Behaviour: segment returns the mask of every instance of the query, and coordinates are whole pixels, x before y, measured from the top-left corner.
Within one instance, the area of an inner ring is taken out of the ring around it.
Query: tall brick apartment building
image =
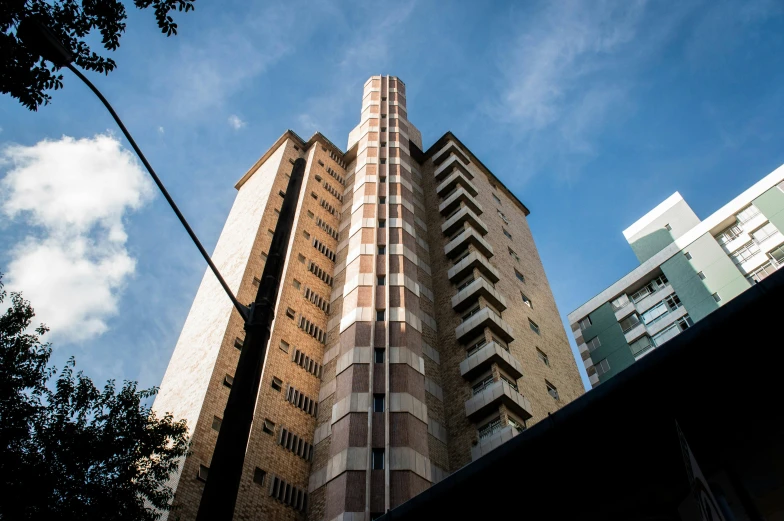
[[[405,84],[394,76],[372,76],[364,86],[360,124],[350,133],[346,153],[318,133],[306,141],[287,130],[236,184],[238,194],[212,257],[241,302],[253,301],[294,160],[302,156],[307,164],[259,394],[236,511],[235,519],[369,520],[398,505],[506,441],[584,392],[577,368],[526,219],[530,211],[449,131],[424,152],[419,131],[407,120]],[[205,274],[163,380],[154,409],[188,419],[194,447],[176,478],[176,504],[182,519],[194,519],[243,340],[243,324],[211,273]]]

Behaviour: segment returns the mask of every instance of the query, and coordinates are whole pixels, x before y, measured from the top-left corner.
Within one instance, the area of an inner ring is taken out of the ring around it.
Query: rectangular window
[[[285,198],[286,193],[282,190],[281,191],[280,189],[279,194],[282,198]]]
[[[377,279],[377,285],[381,286],[385,286],[385,276],[378,276]]]
[[[387,99],[386,97],[382,97],[381,100],[382,101],[386,101]]]
[[[276,377],[273,377],[271,384],[272,389],[279,392],[282,390],[282,380]]]
[[[668,282],[666,275],[662,274],[651,281],[630,296],[631,301],[635,303],[663,288]]]
[[[386,250],[385,246],[381,245],[379,246],[378,247],[378,255],[384,255]]]
[[[256,467],[254,471],[254,473],[253,482],[259,485],[264,485],[265,478],[266,476],[266,472],[260,468]]]
[[[298,280],[294,279],[293,278],[292,284],[295,288],[295,289],[299,290],[301,288],[301,284]]]
[[[311,236],[309,232],[305,231],[303,231],[303,234],[306,239],[310,239]]]
[[[234,347],[241,350],[244,344],[244,340],[239,338],[235,338]]]
[[[528,319],[530,329],[538,335],[540,335],[540,329],[538,325],[530,319]]]
[[[486,338],[484,336],[468,347],[466,355],[468,357],[480,350],[487,342]]]
[[[739,212],[736,217],[741,224],[747,222],[757,215],[759,214],[759,210],[752,204]]]
[[[664,228],[668,231],[672,231],[672,227],[668,224],[665,224]]]
[[[688,260],[692,260],[692,256],[689,252],[685,252],[684,255],[684,257]]]
[[[580,320],[578,324],[579,324],[580,329],[584,331],[586,329],[592,325],[592,323],[590,317],[584,317],[586,318]]]
[[[314,213],[312,211],[308,210],[307,212],[307,216],[312,219],[313,217],[314,219]]]
[[[719,294],[715,292],[715,293],[712,294],[713,299],[717,302],[719,302],[722,300]]]
[[[381,132],[386,132],[387,128],[388,127],[381,127]]]
[[[384,470],[384,456],[385,454],[384,449],[380,449],[374,448],[372,451],[372,470]]]
[[[385,396],[382,394],[373,394],[373,412],[384,412],[385,402]]]
[[[733,240],[739,236],[742,232],[741,228],[735,224],[733,224],[725,229],[715,236],[715,238],[720,244],[725,245]]]
[[[384,363],[385,359],[385,349],[383,348],[375,348],[374,351],[374,362],[377,363]]]
[[[380,164],[386,164],[386,160],[385,158],[381,158],[380,160]]]
[[[304,263],[305,261],[305,256],[301,254],[298,254],[298,260],[300,263]]]
[[[653,348],[654,344],[652,343],[651,338],[647,336],[644,336],[629,345],[632,353],[635,357]]]
[[[543,352],[538,348],[536,348],[538,358],[547,366],[550,366],[549,357]]]
[[[601,346],[601,342],[598,336],[592,339],[586,343],[587,346],[589,350],[589,352],[593,352],[594,351],[599,347]]]
[[[264,419],[262,427],[264,432],[268,434],[274,434],[275,425],[272,421],[268,419]]]
[[[384,321],[385,319],[385,310],[376,310],[376,321]]]
[[[384,196],[380,196],[378,199],[378,204],[386,204],[386,197]]]
[[[480,381],[476,383],[472,386],[472,392],[474,396],[480,393],[485,389],[494,383],[494,379],[492,375],[488,375]]]
[[[260,285],[261,281],[258,277],[254,277],[252,283],[255,287],[258,287]]]
[[[701,280],[705,280],[706,277],[702,271],[699,271],[697,274],[697,275]]]
[[[382,183],[386,183],[387,179],[386,176],[380,176],[379,180],[381,184]]]
[[[624,294],[611,302],[611,306],[614,312],[618,311],[624,307],[629,304],[629,300],[628,295]]]
[[[755,241],[750,241],[731,254],[733,261],[737,264],[741,264],[760,252],[759,246]]]
[[[784,244],[774,249],[769,252],[768,255],[771,259],[775,261],[776,264],[780,264],[784,263]]]
[[[772,223],[768,222],[764,226],[750,233],[755,242],[760,243],[777,233],[778,231],[777,229]]]
[[[510,233],[504,228],[502,228],[502,230],[504,234],[507,238],[512,239],[512,237]]]
[[[477,305],[461,317],[463,322],[467,320],[472,316],[480,311],[480,307],[481,306]]]
[[[233,384],[233,377],[227,374],[224,378],[223,383],[223,385],[229,388],[231,388]]]
[[[220,431],[220,429],[222,422],[221,418],[214,416],[213,418],[212,425],[212,429],[216,431]]]
[[[552,384],[546,380],[545,381],[545,382],[548,394],[550,394],[554,399],[559,400],[559,394],[557,388]]]
[[[295,312],[296,311],[291,308],[287,308],[286,312],[286,316],[291,319],[294,319],[296,314]]]
[[[772,261],[768,261],[759,268],[749,275],[748,274],[747,278],[751,284],[755,284],[763,280],[772,273],[776,271],[776,267],[774,266]]]
[[[378,227],[381,228],[385,228],[386,226],[386,220],[384,219],[379,219],[378,222]]]
[[[610,366],[608,361],[606,360],[608,359],[603,359],[597,364],[595,364],[596,371],[597,375],[601,375],[606,373],[610,370]]]
[[[525,294],[521,292],[521,296],[524,303],[525,304],[530,308],[532,308],[532,302]]]
[[[517,255],[515,251],[508,247],[508,252],[518,263],[520,260],[520,259],[518,255]]]
[[[381,143],[381,147],[385,147],[387,146],[387,142],[383,141]]]
[[[288,354],[290,345],[285,341],[283,340],[281,340],[279,344],[280,349]]]
[[[499,204],[501,204],[501,200],[500,199],[496,194],[492,194],[493,197],[495,201]]]
[[[198,480],[206,482],[208,476],[209,468],[203,465],[200,465],[198,470],[197,477]]]
[[[507,225],[510,224],[510,223],[506,216],[500,210],[496,210],[498,214],[501,218]]]
[[[626,318],[621,321],[620,323],[623,333],[626,333],[641,323],[640,317],[635,313]]]

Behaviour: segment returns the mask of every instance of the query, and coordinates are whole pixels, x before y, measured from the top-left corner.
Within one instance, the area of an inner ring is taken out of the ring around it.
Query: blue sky
[[[193,13],[179,17],[180,35],[168,39],[157,33],[152,12],[133,12],[115,59],[120,67],[108,76],[90,75],[117,109],[208,249],[214,246],[235,195],[233,184],[287,127],[306,137],[318,129],[341,147],[358,120],[362,85],[370,74],[395,74],[407,82],[409,118],[422,132],[425,148],[450,129],[532,210],[529,220],[560,310],[564,316],[637,265],[620,232],[677,189],[702,218],[784,162],[784,66],[784,10],[778,1],[581,2],[577,1],[478,3],[408,1],[380,5],[364,2],[210,2],[199,0]],[[0,265],[10,289],[23,289],[46,322],[53,325],[54,360],[60,367],[71,354],[93,379],[134,379],[144,386],[158,386],[205,267],[165,202],[150,186],[102,105],[66,70],[64,90],[54,93],[52,105],[30,114],[9,97],[0,97]]]

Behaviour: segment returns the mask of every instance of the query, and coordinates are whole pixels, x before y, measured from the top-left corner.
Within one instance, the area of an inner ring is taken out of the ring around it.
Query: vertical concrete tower
[[[237,183],[238,195],[212,257],[242,302],[253,300],[294,159],[306,158],[306,169],[260,389],[235,519],[370,520],[406,501],[465,464],[475,460],[582,393],[582,385],[526,220],[529,210],[450,132],[424,152],[419,131],[407,120],[405,83],[394,76],[372,76],[364,85],[360,124],[350,133],[346,153],[318,133],[306,141],[288,130]],[[194,519],[243,339],[242,323],[210,273],[205,273],[155,402],[155,410],[188,419],[194,446],[174,480],[179,517]]]

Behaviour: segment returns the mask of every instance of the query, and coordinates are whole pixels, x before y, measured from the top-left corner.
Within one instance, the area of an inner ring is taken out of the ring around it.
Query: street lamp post
[[[197,516],[197,521],[230,521],[233,516],[265,358],[282,273],[304,175],[305,159],[299,158],[295,161],[255,300],[249,307],[242,305],[236,298],[150,164],[113,108],[102,94],[73,64],[73,56],[50,30],[35,19],[27,18],[19,24],[17,35],[25,44],[45,59],[60,67],[66,67],[87,85],[106,107],[184,227],[243,320],[246,335],[226,407]]]

